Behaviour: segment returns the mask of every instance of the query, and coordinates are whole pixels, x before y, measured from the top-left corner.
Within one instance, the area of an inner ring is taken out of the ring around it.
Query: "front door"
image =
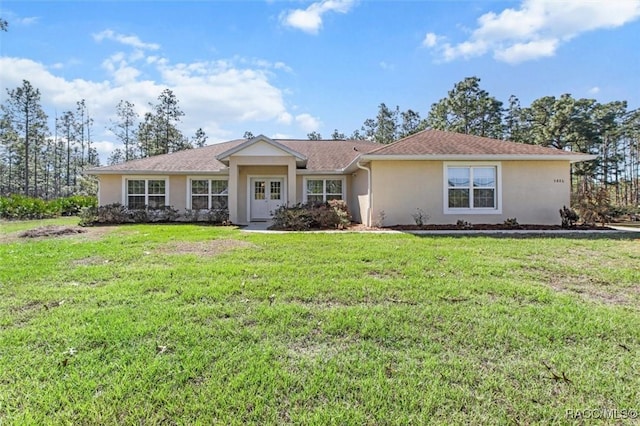
[[[284,196],[284,178],[252,178],[250,186],[251,195],[250,196],[250,220],[268,220],[273,216],[273,212],[281,205],[285,203]]]

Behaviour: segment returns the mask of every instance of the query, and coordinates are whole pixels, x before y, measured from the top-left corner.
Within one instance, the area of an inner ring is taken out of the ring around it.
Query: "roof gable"
[[[307,160],[306,156],[278,142],[263,135],[259,135],[225,151],[216,156],[217,160],[227,165],[229,164],[229,157],[234,156],[291,156],[295,157],[297,165],[303,168]]]

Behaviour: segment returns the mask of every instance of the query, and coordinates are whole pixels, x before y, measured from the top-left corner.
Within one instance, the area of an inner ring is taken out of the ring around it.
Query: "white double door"
[[[280,206],[286,203],[285,196],[284,178],[274,177],[267,178],[250,178],[250,220],[268,220],[273,216],[273,212]]]

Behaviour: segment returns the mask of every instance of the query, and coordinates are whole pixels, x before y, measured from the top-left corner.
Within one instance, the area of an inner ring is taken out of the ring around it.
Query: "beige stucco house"
[[[274,140],[262,135],[248,140],[244,139],[92,169],[87,172],[99,177],[99,205],[118,203],[134,208],[171,206],[179,210],[212,209],[228,209],[230,222],[238,224],[268,220],[277,206],[312,201],[345,200],[355,220],[368,225],[380,223],[384,225],[414,224],[413,216],[419,209],[429,216],[429,223],[451,224],[461,220],[473,223],[502,223],[508,218],[516,218],[521,224],[559,224],[558,210],[570,201],[570,163],[589,160],[595,157],[555,149],[435,130],[426,130],[388,145],[382,145],[367,141]]]

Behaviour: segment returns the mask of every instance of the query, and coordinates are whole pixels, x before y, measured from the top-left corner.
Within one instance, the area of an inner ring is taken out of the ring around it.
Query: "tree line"
[[[98,152],[92,145],[92,130],[93,122],[84,99],[77,102],[74,110],[66,111],[55,118],[55,128],[52,133],[49,128],[47,115],[42,108],[40,91],[32,86],[29,81],[24,80],[22,86],[8,91],[8,99],[0,108],[0,195],[19,194],[48,199],[80,193],[95,193],[95,184],[80,174],[87,167],[99,164]]]
[[[24,79],[22,85],[14,89],[7,89],[7,100],[0,107],[0,196],[18,194],[46,199],[53,199],[78,194],[95,194],[97,189],[95,178],[82,174],[86,168],[100,166],[99,154],[92,144],[93,121],[84,98],[76,103],[76,108],[56,115],[53,129],[49,128],[49,118],[42,107],[40,90]],[[178,106],[178,101],[171,90],[166,89],[159,95],[157,104],[150,103],[151,112],[146,113],[140,122],[133,103],[121,100],[116,107],[116,119],[111,121],[110,128],[123,148],[116,148],[109,157],[108,162],[112,164],[206,145],[207,136],[200,128],[192,139],[188,140],[176,126],[184,114]]]
[[[523,107],[516,96],[511,96],[505,104],[481,88],[479,77],[469,77],[455,84],[445,97],[432,104],[425,119],[418,112],[410,109],[404,111],[380,103],[376,117],[366,119],[360,128],[347,135],[335,129],[330,138],[336,140],[370,140],[386,144],[428,128],[451,131],[596,155],[597,160],[575,164],[572,168],[572,187],[576,200],[603,198],[619,206],[637,206],[640,200],[639,174],[640,170],[640,110],[629,110],[626,101],[600,103],[593,99],[576,99],[569,94],[542,97]],[[22,86],[12,90],[7,89],[8,99],[0,108],[0,195],[18,193],[47,199],[95,191],[95,182],[81,173],[85,168],[99,165],[99,158],[92,144],[92,120],[84,99],[78,101],[74,110],[66,111],[56,117],[53,131],[47,127],[48,119],[40,103],[40,92],[24,79]],[[200,127],[192,138],[187,138],[177,127],[184,114],[174,93],[166,88],[149,107],[150,111],[140,117],[133,103],[122,99],[116,106],[116,114],[109,127],[121,147],[112,151],[107,163],[112,164],[207,145],[207,136]],[[317,131],[306,136],[314,140],[324,139]],[[248,130],[243,136],[248,139],[254,135]]]

